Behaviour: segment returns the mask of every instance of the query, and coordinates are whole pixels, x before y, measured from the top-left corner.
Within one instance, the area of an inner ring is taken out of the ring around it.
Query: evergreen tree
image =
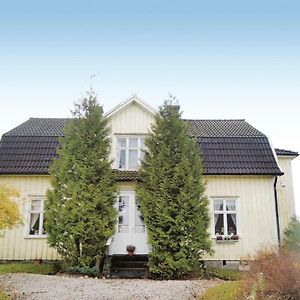
[[[93,93],[89,93],[79,104],[75,104],[75,109],[73,113],[74,118],[67,123],[64,130],[64,137],[60,138],[60,147],[57,151],[58,156],[54,161],[50,169],[52,177],[51,184],[52,188],[48,191],[45,216],[46,220],[45,224],[49,244],[57,250],[59,254],[74,265],[88,266],[94,263],[96,257],[99,262],[99,257],[104,255],[108,238],[114,234],[117,213],[114,207],[117,193],[117,188],[109,158],[110,142],[108,135],[107,123],[103,116],[103,111],[97,102],[96,97]]]
[[[300,253],[300,222],[296,217],[294,218],[293,218],[284,232],[285,235],[284,236],[283,245],[286,249],[295,251]]]
[[[199,153],[196,148],[195,141],[188,136],[185,122],[181,118],[181,114],[178,107],[165,102],[155,117],[155,122],[149,136],[145,141],[147,148],[144,162],[139,170],[141,181],[138,187],[138,195],[145,224],[147,228],[148,238],[151,248],[149,255],[149,265],[151,274],[160,278],[180,278],[194,269],[199,263],[205,252],[211,252],[211,244],[207,230],[209,225],[208,200],[204,195],[205,187],[203,179],[201,162]]]

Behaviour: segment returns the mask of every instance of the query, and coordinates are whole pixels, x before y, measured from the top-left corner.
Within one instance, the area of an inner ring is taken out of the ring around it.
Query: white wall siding
[[[285,228],[286,228],[291,220],[296,214],[295,208],[294,193],[292,173],[292,168],[291,164],[292,160],[291,157],[287,157],[281,156],[283,157],[278,157],[278,162],[285,175],[278,177],[277,189],[278,193],[278,199],[279,219],[281,235],[283,238]]]
[[[110,135],[112,139],[111,146],[111,159],[115,161],[117,153],[116,152],[116,135],[144,135],[148,134],[151,128],[151,124],[153,123],[154,119],[152,114],[136,102],[132,102],[117,113],[111,116],[108,121],[108,125],[110,129]]]
[[[272,247],[278,244],[277,239],[274,196],[273,189],[274,177],[252,176],[207,176],[207,186],[206,193],[210,200],[210,204],[211,218],[213,214],[213,203],[212,199],[215,197],[228,197],[237,199],[237,224],[239,231],[238,233],[240,237],[239,241],[221,242],[216,242],[213,238],[213,246],[215,253],[208,259],[225,260],[239,260],[251,254],[252,256],[259,249]],[[210,233],[213,233],[213,225],[211,221]]]
[[[38,259],[51,260],[58,259],[59,257],[56,251],[48,245],[46,237],[26,237],[25,227],[28,221],[28,214],[29,200],[31,196],[45,196],[47,190],[50,186],[50,176],[0,176],[0,185],[9,184],[17,189],[21,195],[17,200],[23,218],[24,226],[19,226],[11,230],[4,230],[0,235],[0,260],[23,260]]]

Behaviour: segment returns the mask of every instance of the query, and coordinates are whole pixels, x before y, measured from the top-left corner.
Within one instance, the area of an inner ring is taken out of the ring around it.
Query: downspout
[[[277,182],[278,178],[279,177],[275,176],[274,187],[274,194],[275,204],[276,220],[277,231],[278,243],[279,247],[281,244],[280,227],[279,218],[278,204],[277,189]]]

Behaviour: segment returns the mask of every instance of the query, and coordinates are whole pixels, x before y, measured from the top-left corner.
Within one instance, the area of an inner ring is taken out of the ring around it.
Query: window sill
[[[239,241],[240,240],[240,236],[238,239],[217,239],[216,237],[212,237],[212,239],[216,241],[216,243],[234,243]]]
[[[25,235],[24,238],[27,239],[46,239],[47,237],[47,235]]]
[[[216,243],[235,243],[239,241],[240,240],[219,240],[215,239],[216,241]]]

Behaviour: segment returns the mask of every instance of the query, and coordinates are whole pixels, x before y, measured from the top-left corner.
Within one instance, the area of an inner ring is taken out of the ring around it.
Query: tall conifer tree
[[[166,101],[157,114],[150,134],[146,141],[147,151],[144,162],[139,170],[141,181],[138,187],[138,195],[145,224],[147,228],[148,238],[151,248],[149,259],[150,272],[155,276],[162,278],[179,278],[187,274],[198,265],[205,252],[211,252],[211,246],[208,231],[209,220],[208,209],[208,200],[204,195],[205,187],[203,179],[200,155],[196,148],[195,141],[188,136],[186,124],[181,118],[178,106]]]
[[[54,161],[50,169],[52,177],[50,190],[48,190],[45,216],[47,220],[45,224],[49,242],[63,257],[74,265],[88,266],[95,262],[95,258],[104,255],[107,241],[114,233],[117,213],[114,207],[116,199],[117,189],[109,157],[110,149],[110,140],[108,136],[107,123],[103,116],[102,107],[98,104],[94,93],[89,93],[79,104],[75,104],[75,109],[73,113],[74,118],[69,121],[64,130],[64,136],[60,140],[60,147],[57,151],[58,156]]]

